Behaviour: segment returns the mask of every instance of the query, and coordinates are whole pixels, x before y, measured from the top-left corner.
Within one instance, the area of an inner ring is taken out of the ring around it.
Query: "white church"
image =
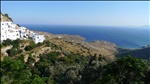
[[[17,27],[17,25],[12,22],[7,22],[9,21],[5,22],[1,22],[1,31],[0,29],[1,33],[0,32],[1,36],[1,42],[3,42],[3,41],[8,39],[12,40],[21,39],[28,39],[26,38],[31,37],[36,44],[40,42],[43,42],[45,39],[44,35],[34,34],[36,33],[32,32],[24,27]],[[32,37],[31,35],[32,33]]]

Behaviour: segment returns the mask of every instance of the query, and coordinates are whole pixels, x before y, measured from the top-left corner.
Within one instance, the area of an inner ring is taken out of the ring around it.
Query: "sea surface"
[[[31,30],[35,30],[39,31],[48,32],[54,34],[66,34],[75,35],[79,35],[87,39],[85,40],[89,42],[96,40],[103,40],[108,41],[114,43],[119,47],[128,48],[140,48],[140,47],[145,45],[150,44],[150,28],[148,27],[118,27],[102,26],[78,26],[62,25],[21,25]]]

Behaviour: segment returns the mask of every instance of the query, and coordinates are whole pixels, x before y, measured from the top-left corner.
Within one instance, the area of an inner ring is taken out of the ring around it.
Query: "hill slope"
[[[10,18],[8,14],[2,14],[1,12],[1,20],[0,18],[1,22],[7,21],[10,22],[13,22],[11,18]]]
[[[112,60],[113,60],[115,56],[114,55],[117,51],[116,45],[112,43],[105,41],[99,41],[89,42],[85,42],[85,38],[82,37],[78,35],[74,35],[58,34],[52,34],[44,32],[36,31],[34,31],[45,36],[47,38],[45,39],[49,41],[56,46],[58,46],[62,48],[60,49],[59,50],[54,48],[54,49],[48,51],[48,53],[52,51],[60,51],[61,53],[65,51],[69,53],[70,53],[74,52],[72,53],[78,54],[84,56],[92,56],[90,55],[94,56],[94,54],[97,54],[98,57],[100,55],[106,57]],[[20,47],[19,45],[20,48],[23,52],[19,54],[19,55],[21,54],[25,55],[25,59],[27,59],[27,53],[31,52],[32,51],[32,55],[35,55],[35,57],[39,57],[39,54],[44,54],[47,49],[45,48],[50,47],[52,46],[43,46],[46,45],[45,43],[39,48],[34,49],[30,51],[25,51],[25,47],[29,46],[30,40],[25,40],[27,41],[23,41],[23,43],[19,43]],[[1,51],[4,51],[1,53],[1,57],[8,56],[9,56],[7,52],[6,51],[11,49],[13,47],[11,44],[12,47],[8,46],[3,46],[3,49],[1,46]],[[2,14],[1,12],[1,22],[7,21],[11,21],[12,23],[12,19],[7,15],[9,14]],[[18,53],[17,55],[16,53],[15,56],[12,57],[18,56]],[[42,51],[40,50],[43,49]],[[6,47],[10,47],[8,48]]]
[[[150,47],[146,47],[146,48],[137,49],[133,50],[123,50],[119,53],[123,53],[122,54],[118,54],[117,57],[120,57],[130,55],[133,57],[135,57],[145,59],[150,59]],[[122,52],[126,51],[125,52],[125,53]]]

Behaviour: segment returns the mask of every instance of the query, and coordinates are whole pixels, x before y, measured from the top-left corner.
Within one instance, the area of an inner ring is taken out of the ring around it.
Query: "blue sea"
[[[147,27],[118,27],[102,26],[79,26],[63,25],[21,25],[31,30],[35,30],[39,31],[48,32],[54,34],[66,34],[75,35],[79,35],[87,39],[86,40],[86,41],[91,42],[95,40],[103,40],[108,41],[114,43],[119,47],[128,48],[140,48],[140,47],[145,45],[150,44],[150,29],[147,25]]]

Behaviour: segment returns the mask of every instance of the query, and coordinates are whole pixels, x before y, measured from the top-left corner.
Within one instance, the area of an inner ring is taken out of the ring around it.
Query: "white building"
[[[1,22],[1,41],[8,39],[15,40],[20,37],[19,31],[16,29],[15,30],[16,25],[11,22]]]
[[[5,24],[1,22],[1,40],[6,40],[7,39],[7,35],[6,35],[8,30],[8,26],[7,25],[3,25]]]
[[[20,38],[20,32],[16,29],[8,29],[7,34],[7,38],[12,40],[16,40],[16,39]]]
[[[27,39],[29,35],[29,37],[31,37],[36,44],[40,42],[43,42],[45,39],[44,35],[35,34],[35,33],[29,30],[24,27],[20,27],[16,28],[17,27],[16,24],[15,24],[11,22],[1,22],[1,34],[0,32],[1,36],[1,40],[3,43],[3,41],[8,39],[12,40],[21,39]]]
[[[27,33],[28,35],[27,30],[25,27],[19,27],[18,29],[20,33],[20,38],[23,39],[27,39],[28,38]]]
[[[4,26],[8,26],[8,28],[16,28],[16,24],[15,24],[12,22],[7,21],[5,22],[1,22],[1,27]]]
[[[44,35],[40,35],[35,33],[34,34],[30,34],[30,35],[35,43],[37,44],[38,43],[42,43],[45,39]]]
[[[16,29],[16,24],[15,24],[11,22],[1,22],[1,41],[8,39],[15,40],[19,38],[20,38],[20,33],[18,29]]]

